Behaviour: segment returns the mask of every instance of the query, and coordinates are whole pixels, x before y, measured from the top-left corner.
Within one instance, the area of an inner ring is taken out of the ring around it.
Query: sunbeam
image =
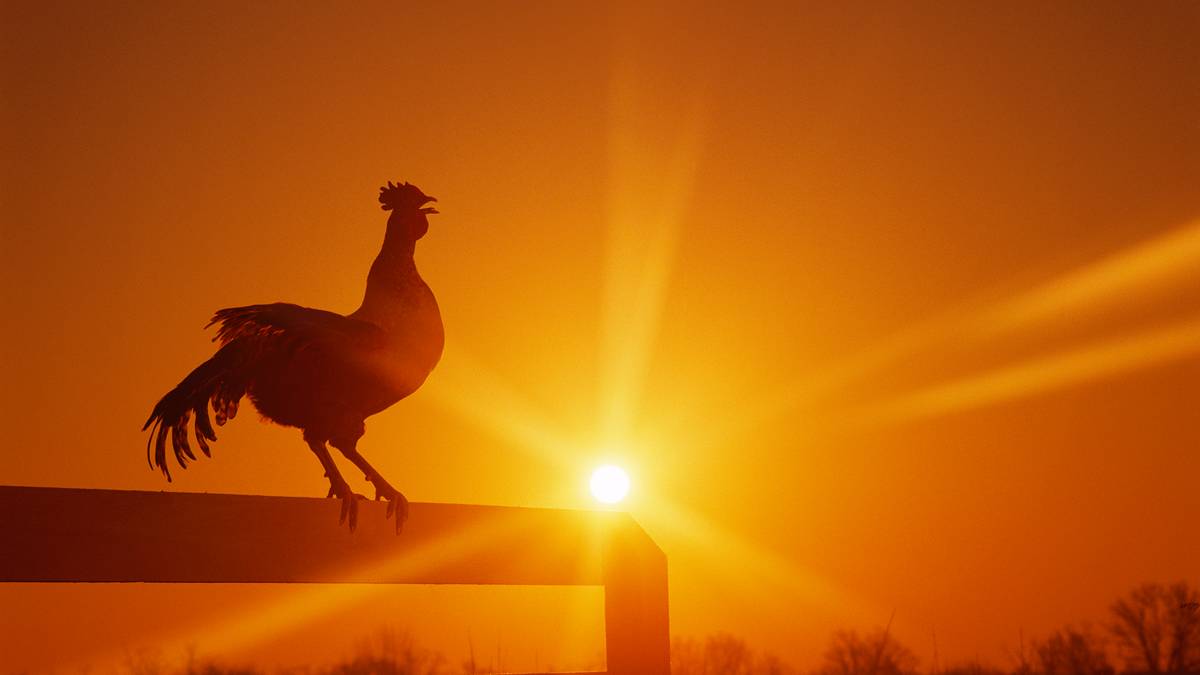
[[[660,496],[649,501],[646,508],[637,512],[637,518],[651,531],[684,540],[706,551],[720,552],[705,559],[731,583],[747,584],[746,592],[758,591],[764,597],[777,597],[782,591],[791,600],[848,618],[879,615],[882,608],[854,595],[780,555],[753,544],[682,505]]]
[[[529,451],[540,459],[563,468],[572,466],[576,444],[568,440],[564,434],[556,432],[554,426],[545,414],[525,398],[502,378],[460,348],[450,344],[436,374],[425,386],[423,392],[437,404],[475,423],[517,448]]]
[[[660,319],[684,212],[691,193],[702,143],[703,106],[698,99],[674,126],[676,135],[660,156],[649,133],[637,125],[646,116],[629,66],[618,66],[611,81],[608,222],[605,246],[601,376],[600,411],[601,436],[606,443],[625,441],[628,437]]]
[[[851,415],[848,424],[894,423],[992,404],[1121,373],[1148,367],[1200,354],[1200,315],[1185,321],[1161,328],[1094,344],[924,389],[872,407],[860,414]]]
[[[974,329],[986,334],[1007,332],[1066,315],[1076,319],[1081,312],[1098,310],[1107,306],[1139,302],[1148,295],[1167,291],[1182,283],[1196,283],[1196,269],[1200,262],[1200,219],[1055,278],[1029,291],[980,313],[972,322]]]
[[[875,372],[906,359],[935,358],[939,347],[968,340],[993,340],[1022,331],[1032,331],[1065,316],[1076,317],[1101,308],[1128,307],[1145,302],[1148,298],[1196,282],[1195,269],[1200,263],[1200,220],[1191,222],[1051,279],[1029,290],[974,311],[953,312],[909,327],[857,353],[790,382],[753,403],[740,407],[747,412],[737,417],[724,419],[708,428],[706,443],[724,443],[785,414],[794,414],[822,403],[823,397],[868,379]],[[1061,357],[1054,356],[1035,361],[1042,364]],[[913,396],[925,396],[929,392],[919,392]]]

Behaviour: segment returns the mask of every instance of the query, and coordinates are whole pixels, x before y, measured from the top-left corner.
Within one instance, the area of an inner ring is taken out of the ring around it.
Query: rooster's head
[[[392,212],[388,222],[389,236],[398,236],[404,240],[414,241],[423,237],[428,230],[427,214],[439,213],[435,208],[424,206],[430,202],[437,202],[436,198],[427,195],[411,183],[395,184],[389,181],[387,185],[380,188],[379,200],[383,209]]]
[[[401,213],[415,211],[426,214],[439,213],[433,208],[424,206],[430,202],[437,202],[436,198],[426,195],[418,188],[410,183],[393,184],[390,180],[387,185],[380,188],[379,200],[383,210],[387,210]]]

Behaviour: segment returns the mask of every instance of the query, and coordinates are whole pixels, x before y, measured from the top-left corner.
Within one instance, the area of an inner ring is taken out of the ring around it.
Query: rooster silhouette
[[[380,188],[379,201],[390,214],[382,247],[370,269],[362,305],[349,316],[281,302],[217,310],[209,326],[219,324],[215,339],[221,346],[214,355],[196,368],[157,403],[142,430],[151,429],[147,445],[147,461],[171,480],[166,453],[167,435],[180,468],[196,458],[188,441],[188,424],[194,418],[195,441],[205,456],[211,456],[208,442],[217,440],[208,412],[210,403],[218,426],[235,416],[241,398],[247,395],[266,420],[301,429],[305,441],[321,463],[330,484],[328,496],[342,499],[339,523],[347,521],[352,532],[357,525],[357,496],[340,473],[326,445],[332,445],[363,472],[376,489],[375,500],[388,499],[388,518],[394,514],[397,533],[408,515],[408,501],[356,449],[366,419],[418,390],[437,363],[444,347],[443,325],[435,297],[416,269],[414,258],[415,243],[428,231],[427,214],[438,213],[426,204],[437,201],[409,183],[389,184]]]

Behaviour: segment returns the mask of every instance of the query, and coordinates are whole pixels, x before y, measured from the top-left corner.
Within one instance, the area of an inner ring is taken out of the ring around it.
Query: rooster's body
[[[435,201],[410,184],[387,186],[379,195],[384,208],[392,211],[382,249],[371,267],[362,306],[348,316],[286,303],[265,304],[219,310],[214,316],[221,348],[158,402],[144,428],[151,428],[149,460],[171,480],[166,455],[167,436],[181,468],[194,456],[188,440],[188,423],[194,417],[196,444],[208,456],[208,442],[217,439],[207,411],[211,403],[218,426],[235,415],[241,397],[248,396],[265,419],[300,429],[330,481],[329,495],[343,499],[342,516],[356,526],[356,496],[339,472],[326,446],[331,444],[361,469],[376,488],[376,498],[387,498],[399,528],[407,514],[407,501],[358,453],[355,445],[364,432],[364,420],[417,390],[440,359],[445,337],[436,299],[417,271],[413,259],[415,243],[428,229],[426,202]]]

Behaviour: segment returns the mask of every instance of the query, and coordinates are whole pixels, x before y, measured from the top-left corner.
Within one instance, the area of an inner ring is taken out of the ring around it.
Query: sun
[[[599,501],[606,504],[615,504],[623,500],[628,494],[630,487],[630,480],[628,475],[622,468],[607,463],[595,469],[590,480],[590,489],[593,496]]]

